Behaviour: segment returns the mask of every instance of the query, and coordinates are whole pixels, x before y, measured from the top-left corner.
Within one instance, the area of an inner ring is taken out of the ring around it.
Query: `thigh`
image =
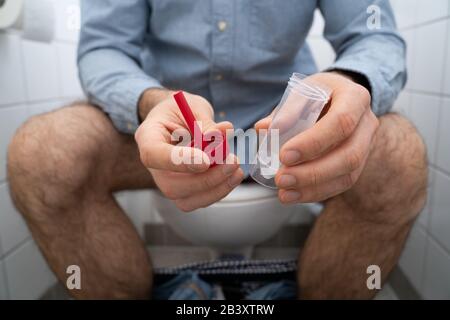
[[[20,159],[30,159],[31,165],[22,165],[22,168],[33,167],[39,167],[39,171],[43,181],[47,180],[49,185],[62,186],[67,190],[78,190],[86,185],[111,191],[130,189],[148,188],[154,186],[150,173],[141,163],[138,150],[133,136],[120,133],[116,130],[108,116],[98,108],[87,103],[78,102],[69,106],[41,115],[32,118],[22,126],[17,135],[15,144],[25,153]]]
[[[152,188],[154,185],[152,178],[149,172],[143,165],[140,159],[139,151],[133,135],[121,133],[115,129],[109,117],[97,107],[87,104],[81,104],[77,103],[59,111],[62,112],[66,111],[78,115],[80,120],[84,121],[89,118],[88,124],[95,130],[89,129],[83,126],[85,130],[91,132],[92,139],[103,146],[99,146],[98,150],[103,153],[98,155],[100,161],[104,163],[103,168],[98,172],[102,172],[105,176],[105,180],[111,191],[116,191],[134,189]]]
[[[427,185],[427,170],[426,149],[421,137],[413,125],[407,119],[397,114],[391,113],[380,117],[380,126],[375,136],[366,166],[356,184],[349,190],[329,201],[328,204],[332,204],[336,200],[342,201],[348,206],[353,208],[367,219],[379,222],[411,221],[424,205]],[[402,215],[386,216],[386,212],[406,212]]]

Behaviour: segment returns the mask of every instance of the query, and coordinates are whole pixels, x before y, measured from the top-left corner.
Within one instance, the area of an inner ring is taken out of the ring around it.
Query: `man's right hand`
[[[186,212],[211,205],[223,198],[242,182],[244,176],[243,172],[239,167],[238,159],[233,154],[229,155],[224,164],[219,164],[209,169],[210,160],[206,153],[196,148],[175,145],[171,138],[172,132],[178,129],[188,130],[171,91],[164,92],[160,89],[150,89],[143,96],[141,100],[154,101],[159,97],[163,99],[153,105],[149,103],[140,103],[140,116],[144,118],[142,110],[149,110],[144,121],[136,132],[135,137],[140,153],[141,161],[149,170],[157,186],[166,197],[174,201],[178,208]],[[214,110],[207,100],[199,96],[185,93],[186,98],[197,120],[201,121],[202,131],[207,132],[219,130],[223,132],[228,129],[233,129],[232,124],[228,122],[214,123]],[[172,159],[172,154],[189,155],[191,160],[189,164],[176,164]],[[153,96],[151,90],[155,90]]]

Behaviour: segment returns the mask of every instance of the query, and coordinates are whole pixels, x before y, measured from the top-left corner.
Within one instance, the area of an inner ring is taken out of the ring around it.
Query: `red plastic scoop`
[[[174,98],[182,114],[190,132],[192,138],[191,147],[195,147],[200,149],[206,152],[209,157],[211,161],[211,166],[216,165],[215,158],[216,152],[221,151],[223,156],[222,161],[226,159],[229,153],[229,150],[225,133],[221,133],[222,137],[220,142],[212,141],[209,139],[205,139],[205,137],[201,131],[196,121],[197,121],[182,91],[180,91],[174,94]],[[201,133],[201,137],[195,137],[195,132]],[[216,143],[213,147],[207,148],[212,143]],[[201,143],[195,140],[201,138]]]

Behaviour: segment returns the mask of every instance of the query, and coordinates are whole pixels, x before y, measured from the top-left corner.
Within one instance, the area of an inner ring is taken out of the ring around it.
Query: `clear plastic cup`
[[[283,144],[293,137],[313,126],[317,121],[323,109],[329,100],[330,94],[330,90],[322,85],[315,83],[305,76],[295,72],[291,77],[281,100],[275,110],[271,124],[264,136],[260,137],[260,143],[255,158],[252,162],[250,169],[250,174],[255,181],[264,186],[276,189],[275,180],[275,176],[280,166],[279,156],[279,152]]]

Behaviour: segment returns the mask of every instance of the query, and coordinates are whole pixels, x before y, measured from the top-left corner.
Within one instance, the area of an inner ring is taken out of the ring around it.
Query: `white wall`
[[[399,264],[418,291],[426,298],[450,298],[450,207],[450,126],[445,125],[450,122],[450,44],[449,0],[393,0],[393,5],[396,11],[399,27],[409,46],[409,81],[406,89],[397,101],[395,109],[412,119],[424,136],[428,146],[431,172],[430,195],[427,207],[421,215],[413,230]],[[56,40],[50,44],[40,44],[21,39],[19,32],[0,32],[0,222],[0,299],[11,298],[37,299],[55,280],[33,241],[27,228],[9,199],[5,165],[6,148],[15,129],[29,116],[59,107],[82,96],[76,73],[75,56],[77,33],[71,28],[73,6],[78,0],[54,0],[57,9]],[[120,193],[117,198],[129,214],[141,234],[143,224],[147,222],[162,222],[159,217],[149,213],[151,202],[149,191]],[[324,24],[317,13],[314,26],[308,39],[320,68],[324,68],[333,62],[334,55],[329,45],[320,35]]]
[[[425,139],[428,149],[430,177],[428,202],[411,234],[400,262],[400,266],[420,294],[427,299],[450,299],[450,132],[448,124],[450,120],[450,2],[446,0],[397,0],[392,2],[397,15],[399,27],[409,46],[408,64],[409,68],[409,79],[406,89],[402,94],[396,105],[396,109],[411,119],[416,125]]]
[[[450,125],[450,55],[450,0],[391,0],[400,30],[408,45],[408,69],[409,79],[406,87],[395,104],[394,110],[403,114],[412,120],[423,136],[428,149],[430,176],[428,203],[413,228],[400,261],[401,268],[422,297],[429,299],[450,299]],[[330,47],[322,37],[323,23],[321,16],[317,14],[309,42],[321,69],[326,67],[334,60],[334,55]]]
[[[82,92],[77,77],[77,72],[75,56],[78,33],[67,23],[71,22],[73,5],[77,5],[77,0],[54,0],[57,15],[55,40],[50,44],[44,44],[22,39],[18,31],[0,32],[0,216],[0,299],[10,298],[15,299],[32,299],[39,298],[48,287],[55,282],[55,278],[50,271],[31,237],[29,232],[22,219],[12,204],[9,195],[6,174],[6,152],[9,141],[17,127],[29,116],[47,111],[63,105],[69,101],[82,97]]]

